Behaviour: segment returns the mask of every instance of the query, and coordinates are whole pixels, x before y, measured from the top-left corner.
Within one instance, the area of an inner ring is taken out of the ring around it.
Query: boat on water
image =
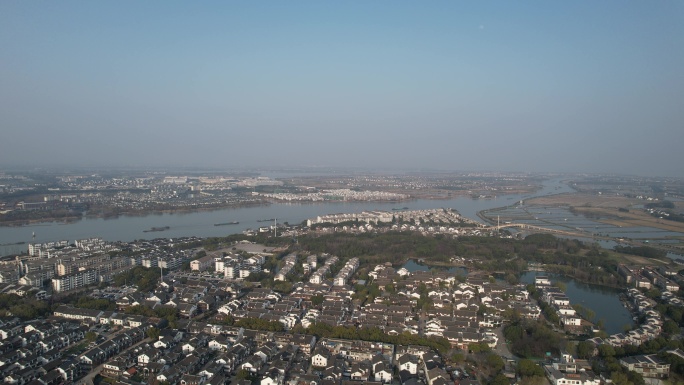
[[[257,222],[268,222],[275,221],[275,218],[270,218],[272,219],[265,219],[257,220]]]
[[[219,226],[232,225],[239,224],[239,222],[237,221],[232,221],[234,222],[217,223],[213,225],[215,226]]]
[[[168,226],[165,226],[161,227],[153,227],[147,230],[142,231],[146,233],[149,232],[155,232],[164,231],[170,229],[170,227]]]

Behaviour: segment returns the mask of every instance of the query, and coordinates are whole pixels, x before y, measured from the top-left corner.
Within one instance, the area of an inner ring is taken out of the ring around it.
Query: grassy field
[[[566,193],[554,195],[534,198],[525,201],[525,205],[557,206],[580,207],[621,208],[629,208],[631,205],[643,203],[642,201],[635,199],[617,196],[609,196],[575,193]]]
[[[632,208],[633,205],[640,204],[644,202],[636,199],[614,196],[604,196],[585,194],[560,194],[551,196],[534,198],[524,202],[528,205],[557,206],[562,206],[569,207],[575,212],[596,220],[603,223],[624,227],[650,227],[670,231],[684,233],[684,223],[680,222],[671,221],[654,217],[644,210],[640,209]],[[619,211],[620,208],[629,210],[629,212]]]
[[[670,261],[663,261],[663,260],[647,258],[639,256],[623,254],[614,253],[615,255],[615,260],[619,263],[624,263],[628,265],[640,265],[644,266],[663,265],[670,265]]]
[[[575,207],[575,212],[591,218],[595,218],[600,222],[623,227],[650,227],[670,231],[684,233],[684,223],[657,218],[642,210],[638,209],[627,212],[622,212],[615,209],[611,209],[591,207]]]

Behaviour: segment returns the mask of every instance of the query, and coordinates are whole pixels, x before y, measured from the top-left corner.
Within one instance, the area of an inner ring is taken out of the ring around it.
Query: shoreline
[[[217,207],[205,208],[179,209],[172,209],[154,210],[135,212],[124,212],[113,214],[112,213],[86,214],[77,217],[36,219],[5,222],[0,222],[0,228],[5,227],[22,227],[32,225],[39,225],[44,224],[47,226],[52,223],[58,223],[63,224],[74,223],[84,219],[115,219],[121,217],[143,217],[156,215],[171,214],[177,213],[181,214],[185,213],[202,212],[217,211],[227,209],[248,207],[267,206],[271,204],[270,202],[261,202],[259,203],[247,203]]]
[[[286,201],[274,199],[265,199],[261,202],[232,204],[203,208],[174,208],[155,210],[149,210],[122,212],[117,213],[105,212],[94,214],[83,213],[79,216],[59,217],[49,217],[34,219],[17,220],[7,221],[0,221],[0,228],[7,227],[21,227],[35,225],[48,225],[52,223],[67,224],[77,222],[84,219],[114,219],[120,217],[142,217],[156,215],[183,213],[205,212],[247,207],[268,206],[272,204],[290,204],[311,205],[344,202],[353,203],[360,202],[383,203],[402,203],[420,200],[425,200],[440,201],[452,199],[459,197],[468,197],[470,194],[464,192],[463,194],[456,194],[452,196],[425,196],[417,195],[406,199],[378,200],[365,201],[361,200],[339,201]]]

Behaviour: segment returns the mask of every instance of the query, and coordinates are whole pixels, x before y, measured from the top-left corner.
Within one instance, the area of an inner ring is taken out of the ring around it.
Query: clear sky
[[[0,165],[171,166],[257,167],[302,166],[428,168],[463,170],[592,172],[684,176],[684,2],[680,1],[352,1],[348,2],[306,1],[4,1],[0,1]]]

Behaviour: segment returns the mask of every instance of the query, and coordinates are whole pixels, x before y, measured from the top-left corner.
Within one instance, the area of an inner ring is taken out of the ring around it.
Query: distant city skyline
[[[296,167],[533,172],[571,172],[684,177],[684,3],[620,1],[454,3],[376,2],[327,3],[313,2],[101,2],[6,2],[0,2],[0,167],[37,166],[265,168]]]

